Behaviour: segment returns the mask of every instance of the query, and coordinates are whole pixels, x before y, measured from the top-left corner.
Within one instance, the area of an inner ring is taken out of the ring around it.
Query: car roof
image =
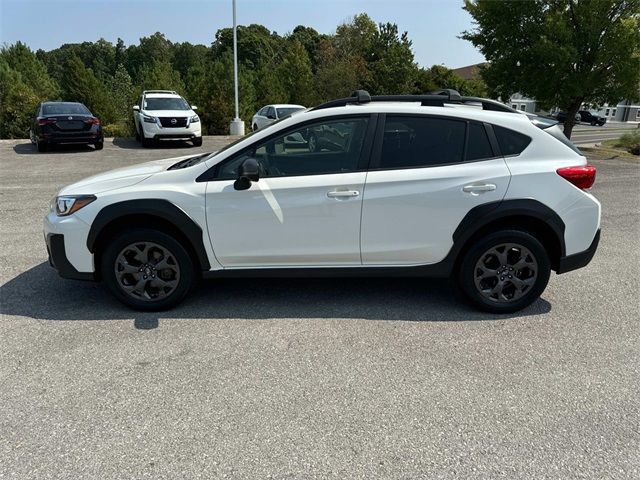
[[[277,108],[307,108],[303,106],[296,104],[270,104],[269,106]]]
[[[41,105],[57,104],[76,105],[85,105],[80,102],[76,102],[60,101],[46,101],[41,103],[43,104]]]
[[[181,96],[177,94],[167,93],[146,93],[148,94],[144,94],[145,98],[182,98]]]

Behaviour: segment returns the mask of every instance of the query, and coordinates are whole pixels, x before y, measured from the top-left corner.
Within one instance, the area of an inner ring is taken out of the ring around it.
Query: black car
[[[577,113],[580,115],[581,122],[586,122],[593,126],[597,125],[602,126],[606,123],[606,117],[600,116],[597,112],[593,111],[582,110]]]
[[[50,146],[56,144],[92,144],[97,151],[103,148],[103,138],[102,127],[98,118],[93,115],[84,104],[73,102],[44,102],[39,105],[31,124],[30,133],[31,142],[36,145],[40,152],[44,151]]]

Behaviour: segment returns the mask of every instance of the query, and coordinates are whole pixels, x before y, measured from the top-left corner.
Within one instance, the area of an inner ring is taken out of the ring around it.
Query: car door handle
[[[330,191],[327,193],[327,197],[332,198],[342,198],[355,197],[359,196],[360,192],[356,190],[338,190],[334,191]]]
[[[474,184],[470,185],[463,186],[463,192],[467,193],[476,194],[492,191],[495,191],[498,187],[494,184]]]

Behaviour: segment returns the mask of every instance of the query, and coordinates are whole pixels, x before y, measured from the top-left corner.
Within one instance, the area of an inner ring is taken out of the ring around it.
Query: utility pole
[[[238,81],[238,69],[237,46],[237,33],[236,10],[236,0],[232,0],[233,16],[233,42],[234,64],[234,82],[235,104],[235,117],[231,123],[230,128],[230,134],[238,136],[240,135],[244,135],[245,131],[245,126],[243,121],[239,117],[239,104]]]

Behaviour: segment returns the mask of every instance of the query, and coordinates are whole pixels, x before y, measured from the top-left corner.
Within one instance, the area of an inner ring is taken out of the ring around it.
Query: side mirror
[[[191,109],[195,111],[198,110],[198,107],[194,105],[193,106],[192,104]]]
[[[276,116],[272,114],[268,114],[267,117],[268,119],[272,119],[275,120],[276,118]]]
[[[136,111],[140,111],[140,109],[139,105],[135,105],[134,107],[133,105],[133,110]]]
[[[249,158],[244,161],[240,167],[239,177],[234,183],[234,190],[245,190],[250,188],[252,182],[256,182],[259,181],[259,165],[256,159],[252,158]]]

